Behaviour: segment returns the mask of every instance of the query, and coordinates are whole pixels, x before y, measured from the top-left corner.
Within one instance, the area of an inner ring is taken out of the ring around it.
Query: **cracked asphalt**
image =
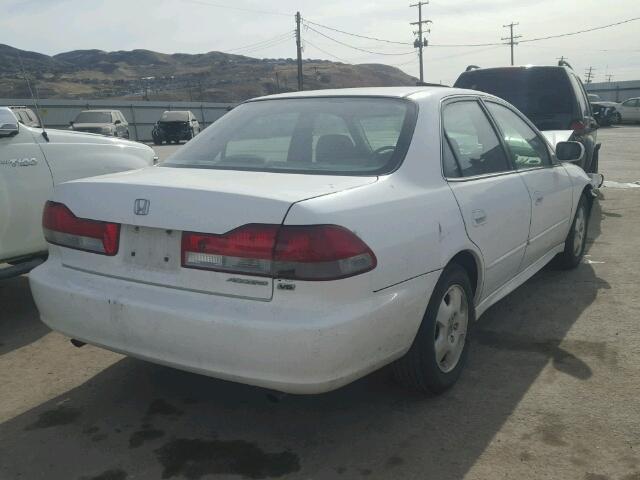
[[[490,310],[480,319],[471,348],[469,363],[456,388],[439,397],[425,397],[399,388],[384,369],[338,391],[323,395],[276,397],[261,389],[216,380],[139,361],[90,346],[74,349],[63,335],[51,332],[38,319],[25,276],[0,284],[0,479],[95,480],[284,478],[289,479],[517,479],[640,480],[640,280],[640,188],[603,188],[592,210],[587,258],[576,270],[567,272],[546,268]],[[608,179],[626,184],[640,180],[640,126],[602,128],[600,169]],[[161,158],[177,146],[157,148]]]

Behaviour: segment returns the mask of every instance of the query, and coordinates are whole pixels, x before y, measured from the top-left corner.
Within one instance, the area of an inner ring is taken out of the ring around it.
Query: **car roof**
[[[479,71],[510,70],[514,70],[547,69],[556,69],[571,70],[568,66],[548,65],[534,65],[529,64],[529,65],[510,66],[492,67],[488,67],[474,68],[461,73],[469,73]]]
[[[493,96],[485,93],[466,89],[451,88],[444,86],[403,86],[399,87],[371,87],[315,90],[296,92],[291,92],[259,97],[246,101],[250,102],[275,99],[306,98],[339,97],[376,97],[399,98],[410,98],[415,99],[428,97],[433,98],[442,98],[456,94],[470,94],[488,96]]]

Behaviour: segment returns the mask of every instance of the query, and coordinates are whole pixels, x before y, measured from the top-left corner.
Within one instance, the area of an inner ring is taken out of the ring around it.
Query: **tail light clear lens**
[[[182,243],[182,266],[188,268],[196,268],[244,274],[303,280],[331,280],[353,276],[374,269],[377,262],[376,257],[367,245],[351,231],[335,225],[288,226],[257,224],[249,224],[222,235],[183,232]]]
[[[48,201],[45,206],[43,214],[43,227],[46,240],[50,243],[63,246],[69,248],[97,253],[109,256],[117,255],[119,243],[120,224],[79,218],[74,215],[64,204]]]
[[[242,273],[250,275],[271,276],[273,251],[279,225],[249,224],[220,235],[189,232],[183,232],[182,239],[182,267],[197,268],[227,272]]]

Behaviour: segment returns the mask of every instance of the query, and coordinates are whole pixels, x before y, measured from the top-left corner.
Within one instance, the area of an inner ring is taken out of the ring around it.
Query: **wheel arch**
[[[479,254],[473,250],[469,249],[465,249],[458,252],[449,259],[444,268],[454,263],[463,268],[468,273],[473,292],[476,305],[480,296],[483,279],[482,261]]]

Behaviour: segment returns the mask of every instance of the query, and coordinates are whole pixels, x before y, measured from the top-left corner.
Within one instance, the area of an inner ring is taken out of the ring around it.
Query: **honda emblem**
[[[150,202],[148,199],[136,199],[134,203],[134,214],[137,215],[148,215],[149,212]]]

